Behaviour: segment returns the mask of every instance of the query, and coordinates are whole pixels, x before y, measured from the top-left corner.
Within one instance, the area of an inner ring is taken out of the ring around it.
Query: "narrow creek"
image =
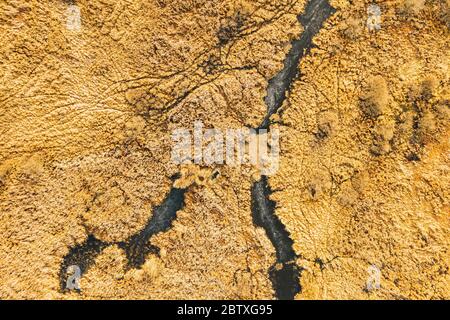
[[[274,247],[276,251],[276,263],[269,269],[269,277],[272,283],[277,299],[284,300],[294,299],[296,294],[301,291],[300,280],[301,271],[295,263],[296,255],[290,235],[281,221],[275,214],[276,203],[270,199],[271,192],[267,176],[263,176],[260,180],[254,183],[251,190],[253,220],[256,225],[263,228]],[[308,53],[312,46],[312,39],[320,30],[323,24],[336,10],[326,0],[310,0],[306,6],[304,13],[297,18],[303,26],[304,30],[300,38],[292,41],[292,46],[285,59],[283,69],[269,81],[265,101],[267,108],[267,113],[258,129],[270,130],[270,117],[277,112],[284,102],[293,82],[297,77],[301,59]]]
[[[152,236],[168,230],[171,226],[176,217],[178,211],[183,207],[184,203],[186,189],[178,189],[173,187],[166,198],[161,205],[155,208],[151,217],[144,228],[139,232],[129,237],[126,241],[109,243],[96,239],[93,235],[89,235],[85,242],[70,249],[68,254],[64,258],[60,270],[60,290],[65,291],[66,281],[68,276],[67,271],[69,266],[79,266],[82,276],[95,262],[95,258],[107,247],[116,244],[125,251],[128,262],[129,268],[139,268],[145,261],[145,256],[149,253],[159,253],[159,248],[151,245],[150,240]]]

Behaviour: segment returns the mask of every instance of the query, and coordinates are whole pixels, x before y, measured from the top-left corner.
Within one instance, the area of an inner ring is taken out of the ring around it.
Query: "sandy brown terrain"
[[[407,0],[375,1],[381,9],[381,29],[369,31],[367,25],[369,1],[326,0],[159,0],[43,1],[5,0],[0,3],[0,299],[450,299],[449,252],[450,228],[449,120],[450,4],[449,0]],[[200,119],[207,128],[265,127],[280,130],[280,164],[277,173],[266,178],[250,165],[179,165],[171,161],[172,131],[182,127],[191,128]],[[80,290],[67,290],[68,265],[81,266]],[[379,287],[367,289],[370,267],[379,271]],[[280,76],[283,92],[271,105],[271,91]],[[74,7],[79,9],[80,20],[74,19]],[[173,221],[159,218],[171,214]]]

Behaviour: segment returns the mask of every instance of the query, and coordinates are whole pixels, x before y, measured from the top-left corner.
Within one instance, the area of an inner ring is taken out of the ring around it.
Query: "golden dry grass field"
[[[450,91],[450,0],[97,0],[1,0],[0,13],[0,299],[449,299],[450,188],[449,143]],[[179,164],[172,161],[173,131],[182,128],[193,128],[199,120],[206,129],[262,128],[279,132],[279,163],[276,172],[266,176],[249,164],[234,166],[212,163]],[[75,274],[78,267],[77,289],[67,288],[68,279]],[[378,15],[367,11],[375,3],[382,12]]]

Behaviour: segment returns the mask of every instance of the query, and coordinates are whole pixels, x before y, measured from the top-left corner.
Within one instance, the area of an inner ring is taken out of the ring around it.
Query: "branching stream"
[[[122,242],[110,243],[96,239],[93,235],[89,235],[86,241],[82,244],[72,247],[64,258],[60,270],[60,286],[62,291],[65,290],[68,266],[79,266],[82,275],[90,268],[104,248],[116,244],[125,251],[130,268],[139,268],[145,261],[145,256],[149,253],[159,253],[159,248],[152,246],[150,241],[153,235],[166,231],[171,227],[178,211],[183,207],[186,189],[178,189],[173,187],[162,204],[154,209],[152,216],[145,227],[139,232]],[[268,272],[278,299],[293,299],[297,293],[301,290],[299,281],[300,271],[295,263],[296,255],[293,249],[293,243],[287,230],[275,213],[275,203],[269,199],[271,192],[268,182],[267,177],[263,176],[260,181],[253,184],[251,192],[253,221],[256,225],[265,229],[267,236],[275,247],[277,260],[273,267]],[[307,5],[304,13],[298,17],[304,28],[302,35],[292,42],[292,47],[285,59],[283,69],[269,81],[265,102],[267,106],[267,113],[258,129],[270,129],[270,117],[277,112],[282,105],[290,88],[298,73],[298,67],[302,58],[312,46],[312,39],[320,30],[325,20],[336,11],[329,4],[327,0],[311,0]]]

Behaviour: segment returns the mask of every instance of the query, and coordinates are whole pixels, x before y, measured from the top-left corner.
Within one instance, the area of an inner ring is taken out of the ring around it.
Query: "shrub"
[[[342,34],[347,38],[351,40],[355,40],[361,36],[363,31],[363,25],[360,20],[352,17],[348,19],[347,19],[344,24]]]
[[[365,92],[360,96],[360,106],[362,110],[365,115],[371,118],[376,118],[380,116],[385,113],[389,100],[389,93],[386,82],[382,76],[374,76],[369,79],[365,88]]]
[[[44,159],[40,156],[36,154],[30,157],[23,162],[21,166],[21,173],[26,176],[32,178],[34,178],[38,176],[44,172]]]
[[[5,168],[5,170],[3,170],[0,165],[0,188],[5,185],[5,183],[8,172]]]
[[[443,101],[438,104],[435,108],[436,108],[437,116],[439,120],[446,122],[449,120],[450,120],[450,101],[446,100],[448,101]]]
[[[246,14],[239,11],[234,14],[234,16],[230,17],[224,21],[222,21],[221,26],[217,32],[217,36],[220,45],[225,45],[231,41],[239,37],[242,30],[248,18]]]
[[[409,102],[414,102],[420,100],[428,101],[435,95],[439,82],[434,75],[429,75],[419,84],[412,85],[408,93],[407,97]]]
[[[331,137],[335,132],[339,122],[338,116],[335,112],[329,111],[320,114],[318,118],[318,130],[316,134],[316,137],[320,139],[324,139],[328,137]]]
[[[350,186],[344,186],[341,191],[338,195],[337,200],[340,205],[344,207],[348,207],[353,205],[357,200],[358,198],[358,194],[356,190]]]
[[[394,127],[393,123],[382,121],[374,128],[373,133],[374,141],[373,139],[373,144],[371,148],[372,153],[376,155],[383,155],[389,153],[391,150],[391,145],[390,143],[394,136]]]
[[[446,24],[447,28],[449,28],[450,30],[450,0],[447,0],[446,3],[443,4],[443,7],[441,15],[441,20]]]
[[[309,196],[312,200],[317,200],[331,188],[331,184],[330,177],[326,176],[322,173],[313,177],[307,185],[307,188]]]
[[[421,119],[420,118],[419,125],[419,130],[420,144],[424,145],[434,140],[434,136],[437,130],[437,124],[436,119],[433,113],[429,111],[426,111]]]
[[[435,76],[431,75],[430,75],[422,82],[421,87],[421,95],[423,99],[428,100],[432,98],[438,86],[439,82]]]
[[[404,13],[408,15],[413,15],[417,14],[424,8],[425,4],[425,0],[404,0],[400,7],[402,13]]]
[[[367,171],[361,171],[354,175],[351,180],[351,183],[355,191],[359,193],[360,194],[365,194],[363,193],[367,190],[369,183],[370,177]]]

